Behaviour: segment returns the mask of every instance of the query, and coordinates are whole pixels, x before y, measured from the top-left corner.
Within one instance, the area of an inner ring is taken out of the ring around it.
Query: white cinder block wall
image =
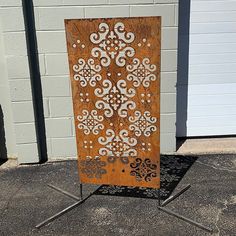
[[[3,40],[6,65],[5,64],[8,79],[11,97],[11,108],[13,112],[13,124],[6,124],[4,129],[8,129],[8,125],[12,125],[15,130],[15,140],[7,140],[7,142],[16,142],[16,155],[18,158],[19,163],[29,162],[27,163],[38,162],[38,154],[35,129],[33,109],[32,100],[30,80],[28,61],[25,36],[23,15],[21,3],[21,0],[0,0],[0,19],[2,27],[0,34],[2,34]],[[12,158],[12,151],[8,149],[8,156]],[[42,62],[41,69],[43,74],[45,70]],[[9,138],[13,139],[13,137],[8,136],[5,138]],[[5,122],[12,122],[9,120],[5,120]],[[41,57],[41,61],[45,58]],[[7,97],[3,98],[7,100]],[[0,101],[1,103],[5,101]],[[1,75],[2,77],[2,70]]]
[[[177,54],[178,0],[34,0],[36,25],[41,74],[44,102],[44,109],[46,124],[47,145],[49,158],[70,157],[76,156],[75,134],[73,116],[71,92],[66,47],[64,24],[64,19],[75,18],[82,18],[152,16],[162,16],[162,32],[161,103],[161,151],[162,153],[175,151],[176,117],[176,92],[175,88],[177,75]],[[5,19],[5,23],[10,29],[6,36],[6,43],[10,81],[12,92],[12,101],[15,107],[13,108],[16,112],[19,108],[19,113],[15,120],[15,124],[18,144],[31,145],[35,144],[35,140],[32,111],[32,104],[31,99],[27,58],[25,47],[24,26],[19,22],[22,22],[22,15],[20,1],[16,0],[2,2],[18,3],[18,7],[4,7],[6,12],[6,17],[12,22],[11,16],[10,11],[14,11],[15,16],[19,15],[19,21],[9,24]],[[11,48],[11,43],[15,44],[15,49]],[[23,135],[21,134],[27,130],[27,134]],[[14,31],[14,36],[9,34]],[[17,45],[13,42],[17,41]]]

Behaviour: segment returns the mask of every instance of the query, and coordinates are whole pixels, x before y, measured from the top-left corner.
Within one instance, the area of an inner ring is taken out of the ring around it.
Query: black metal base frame
[[[83,197],[83,193],[82,184],[80,184],[80,197],[78,197],[62,189],[50,184],[47,186],[73,199],[77,201],[76,202],[52,216],[48,218],[42,222],[35,226],[38,229],[48,224],[66,213],[75,208],[83,203],[88,199],[96,192],[99,187],[84,198]],[[169,209],[168,209],[164,207],[181,195],[191,187],[191,185],[189,184],[174,195],[172,195],[161,203],[160,194],[160,190],[158,190],[158,207],[157,207],[159,210],[164,212],[175,217],[195,226],[204,230],[211,233],[214,231],[212,229],[206,226],[191,219],[181,215]]]

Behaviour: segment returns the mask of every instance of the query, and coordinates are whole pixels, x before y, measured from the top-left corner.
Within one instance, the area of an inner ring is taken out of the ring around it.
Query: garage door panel
[[[177,94],[184,100],[178,99],[178,117],[177,121],[181,124],[177,124],[177,135],[181,137],[186,136],[199,136],[222,135],[229,135],[236,134],[236,1],[211,0],[191,0],[190,19],[189,52],[189,58],[188,77],[183,73],[182,79],[177,82]],[[184,120],[181,116],[181,113],[185,115]]]
[[[234,126],[236,118],[236,115],[233,115],[229,116],[215,116],[213,120],[212,117],[208,116],[202,117],[191,117],[191,118],[187,120],[187,125],[193,127],[206,127],[211,126],[215,127],[220,126]]]
[[[190,65],[196,65],[209,64],[213,64],[236,63],[236,53],[229,53],[227,54],[224,53],[220,54],[214,54],[214,56],[211,55],[213,54],[204,54],[204,56],[200,54],[191,55],[190,54],[189,59],[191,63]],[[236,37],[235,40],[236,42]]]
[[[191,74],[191,79],[190,81],[186,80],[188,79],[184,80],[183,79],[178,81],[178,87],[181,86],[191,85],[196,84],[209,84],[207,85],[216,84],[220,84],[225,83],[223,84],[230,83],[235,83],[236,81],[236,73],[216,73],[218,74],[213,73],[211,74]]]
[[[191,107],[188,112],[192,114],[190,115],[193,117],[198,117],[204,115],[205,117],[214,116],[221,116],[223,113],[225,116],[236,115],[236,104],[234,105],[215,105],[207,106],[209,105],[203,106],[191,106]],[[211,119],[213,118],[211,117],[210,117]]]
[[[229,135],[235,135],[235,126],[217,126],[215,127],[209,126],[207,127],[192,127],[187,130],[187,136],[189,137],[200,136],[212,136],[225,135],[226,132],[228,136]],[[207,132],[207,135],[206,134]]]
[[[208,0],[202,1],[192,0],[191,3],[191,8],[192,12],[199,12],[218,11],[231,11],[236,10],[236,1],[230,1],[222,0],[223,1],[210,0],[212,1]]]
[[[204,34],[215,33],[224,33],[233,32],[235,28],[235,22],[218,22],[214,23],[193,23],[191,24],[190,33],[193,34],[206,33]]]
[[[226,94],[217,95],[219,94],[213,95],[193,95],[189,94],[188,97],[188,109],[192,106],[204,106],[209,105],[207,106],[216,105],[235,105],[236,103],[236,94]],[[189,118],[191,115],[189,112],[188,114]]]
[[[204,43],[206,44],[223,43],[235,43],[236,41],[236,33],[232,33],[228,32],[229,33],[216,33],[198,34],[192,34],[191,37],[190,42],[191,40],[191,44],[200,44]],[[235,14],[236,16],[236,13],[234,13]]]
[[[236,21],[236,16],[235,12],[223,11],[216,12],[212,12],[208,11],[210,12],[192,12],[191,17],[192,22],[195,23],[206,23],[225,22],[229,22]]]
[[[221,63],[219,64],[209,64],[191,65],[189,67],[189,74],[204,74],[221,73],[225,73],[223,72],[231,73],[235,73],[236,71],[236,63]]]
[[[198,54],[196,55],[203,54],[211,54],[228,53],[236,53],[236,43],[224,43],[222,44],[191,44],[191,46],[189,50],[190,55],[191,55]],[[235,23],[235,27],[236,29],[236,25]]]

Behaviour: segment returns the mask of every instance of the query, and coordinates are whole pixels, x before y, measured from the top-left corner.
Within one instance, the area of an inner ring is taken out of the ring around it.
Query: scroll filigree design
[[[125,57],[133,57],[135,53],[134,49],[131,47],[126,44],[128,44],[133,42],[135,37],[133,33],[131,32],[127,32],[126,33],[124,24],[121,22],[119,22],[115,24],[113,29],[109,28],[108,24],[104,23],[100,23],[99,26],[99,30],[97,33],[93,33],[90,35],[90,39],[92,43],[97,45],[97,47],[94,47],[91,52],[92,56],[101,58],[100,59],[101,63],[102,66],[107,67],[111,64],[111,59],[115,59],[115,62],[117,66],[121,67],[125,65],[126,61]]]
[[[148,158],[147,158],[143,160],[140,158],[136,158],[134,162],[130,164],[131,169],[130,174],[131,176],[135,176],[137,181],[141,181],[143,180],[147,182],[151,181],[153,179],[151,178],[157,177],[157,165],[152,163],[150,159]]]
[[[96,82],[101,80],[102,78],[102,77],[99,73],[101,70],[101,66],[99,65],[95,65],[95,63],[94,59],[90,58],[87,62],[83,59],[81,57],[78,61],[78,64],[73,65],[73,71],[76,72],[73,77],[75,80],[80,81],[80,85],[83,87],[87,87],[88,82],[90,86],[94,87],[96,86]]]
[[[102,175],[107,173],[106,169],[102,168],[106,166],[106,162],[102,161],[101,160],[99,156],[95,156],[93,159],[91,156],[86,156],[86,160],[81,160],[80,162],[81,168],[81,172],[87,176],[89,178],[96,178],[100,179],[102,176]]]
[[[120,159],[122,163],[127,164],[129,161],[128,157],[133,157],[137,156],[137,151],[133,148],[137,143],[137,142],[136,138],[130,137],[129,138],[128,131],[124,129],[119,132],[119,135],[116,135],[114,131],[112,129],[108,129],[106,132],[106,137],[100,137],[99,136],[98,141],[101,145],[106,146],[99,149],[99,155],[106,156],[108,156],[108,162],[112,163],[116,161],[116,159]]]
[[[134,116],[130,116],[129,119],[129,120],[132,124],[129,126],[129,130],[134,131],[134,134],[137,136],[141,136],[142,134],[145,136],[149,137],[151,134],[153,132],[157,130],[157,126],[154,124],[157,122],[157,118],[156,117],[152,117],[150,112],[149,111],[145,111],[143,114],[139,111],[135,111],[134,114]]]
[[[144,58],[141,63],[140,60],[138,58],[134,58],[132,64],[126,66],[127,71],[130,72],[127,76],[127,80],[129,81],[133,81],[133,86],[135,87],[139,87],[141,84],[146,88],[150,86],[150,82],[156,80],[156,75],[152,73],[155,71],[156,71],[156,65],[152,64],[150,64],[150,62],[149,58]]]
[[[123,118],[127,116],[128,112],[127,113],[128,109],[132,109],[131,110],[135,109],[136,105],[134,101],[129,100],[129,98],[131,98],[135,96],[135,90],[132,88],[127,89],[126,81],[124,80],[119,80],[115,86],[113,86],[111,81],[109,80],[104,80],[103,83],[103,88],[96,88],[94,92],[97,97],[102,98],[102,100],[98,100],[95,104],[96,108],[99,109],[103,109],[104,111],[104,115],[107,117],[112,117],[114,113],[114,111],[118,111],[118,115]]]
[[[101,123],[103,120],[104,119],[103,116],[99,116],[97,111],[96,110],[92,110],[90,113],[88,110],[83,110],[82,113],[82,115],[79,115],[77,118],[81,123],[78,124],[78,128],[81,129],[83,129],[84,133],[84,134],[89,135],[91,132],[96,135],[98,134],[100,130],[104,129],[104,125]]]

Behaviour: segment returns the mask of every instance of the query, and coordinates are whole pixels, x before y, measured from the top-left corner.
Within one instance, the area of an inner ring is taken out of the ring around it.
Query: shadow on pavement
[[[174,190],[178,184],[197,159],[197,157],[191,156],[161,156],[161,188],[160,192],[161,200],[164,200],[168,198]],[[121,186],[117,186],[103,185],[94,193],[97,195],[107,195],[127,197],[145,198],[158,199],[158,190],[150,188],[129,187]]]

